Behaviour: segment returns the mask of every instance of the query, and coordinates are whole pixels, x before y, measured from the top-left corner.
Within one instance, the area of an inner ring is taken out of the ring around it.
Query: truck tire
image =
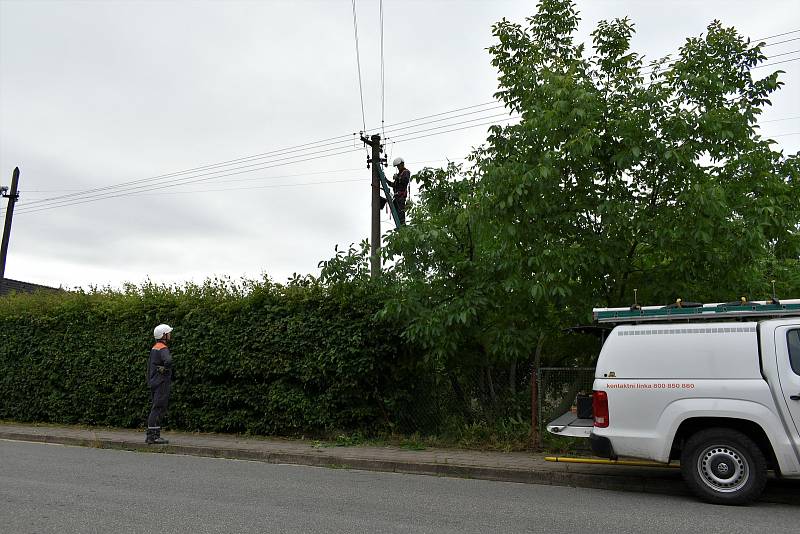
[[[739,505],[748,503],[760,497],[766,483],[767,475],[766,461],[763,452],[749,437],[738,431],[727,428],[711,428],[696,433],[687,440],[681,453],[681,469],[683,477],[687,484],[699,498],[713,504]]]

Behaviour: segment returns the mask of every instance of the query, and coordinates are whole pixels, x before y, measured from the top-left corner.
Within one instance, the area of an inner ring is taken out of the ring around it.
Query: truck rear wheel
[[[709,503],[733,505],[745,504],[758,498],[764,489],[767,476],[766,460],[762,451],[748,436],[736,430],[725,428],[711,428],[699,432],[691,436],[684,445],[681,456],[681,466],[682,474],[686,482],[697,496]]]

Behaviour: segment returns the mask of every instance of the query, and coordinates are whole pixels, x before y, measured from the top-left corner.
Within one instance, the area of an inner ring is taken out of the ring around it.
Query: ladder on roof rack
[[[800,317],[800,299],[793,299],[774,303],[770,301],[754,301],[743,304],[733,303],[721,303],[705,304],[693,307],[667,306],[649,306],[638,308],[593,308],[593,319],[599,323],[630,323],[664,321],[689,321],[746,318],[787,317]]]

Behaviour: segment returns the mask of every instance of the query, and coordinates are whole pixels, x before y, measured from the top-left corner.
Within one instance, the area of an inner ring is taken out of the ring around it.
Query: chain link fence
[[[495,436],[536,447],[540,446],[546,424],[574,407],[578,393],[591,394],[594,378],[594,367],[543,367],[535,370],[529,362],[520,362],[514,365],[461,368],[452,370],[437,368],[423,374],[404,398],[398,399],[399,404],[396,408],[394,430],[402,434],[414,434],[460,438],[466,435],[477,437]],[[532,387],[532,379],[536,379],[536,388]]]
[[[593,367],[542,367],[537,370],[537,387],[538,425],[539,435],[541,435],[546,424],[570,410],[575,403],[576,396],[580,393],[590,394],[592,390],[595,370]]]
[[[417,433],[429,435],[444,435],[468,427],[496,427],[500,425],[525,426],[529,432],[531,417],[531,368],[529,364],[522,362],[503,366],[472,367],[449,370],[440,367],[427,372],[402,401],[403,405],[398,419],[397,430],[404,433]]]

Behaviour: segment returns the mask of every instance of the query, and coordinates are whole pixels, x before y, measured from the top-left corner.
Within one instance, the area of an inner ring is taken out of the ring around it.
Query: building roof
[[[56,292],[64,290],[62,289],[21,281],[5,278],[0,279],[0,297],[14,292],[23,293],[32,293],[36,291]]]

